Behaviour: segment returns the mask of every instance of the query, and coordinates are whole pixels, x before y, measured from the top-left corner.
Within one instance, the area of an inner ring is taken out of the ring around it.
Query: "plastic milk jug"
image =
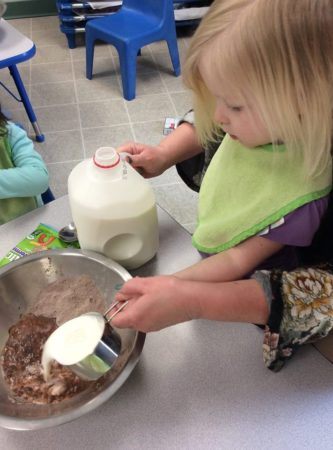
[[[79,243],[82,249],[97,251],[116,261],[126,268],[131,269],[137,268],[149,260],[156,254],[158,247],[158,223],[155,196],[151,186],[130,164],[120,158],[116,150],[110,147],[102,147],[97,150],[93,158],[84,160],[74,167],[68,178],[68,192],[73,221],[77,229]]]

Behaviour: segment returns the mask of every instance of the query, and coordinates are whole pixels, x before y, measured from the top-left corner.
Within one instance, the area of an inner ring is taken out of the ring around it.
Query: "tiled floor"
[[[127,141],[132,140],[154,145],[163,138],[163,128],[165,117],[179,117],[191,107],[191,96],[182,83],[181,77],[174,77],[166,45],[163,41],[143,48],[142,56],[138,58],[136,99],[130,102],[125,101],[122,96],[118,57],[116,52],[111,46],[101,45],[96,48],[95,53],[93,81],[85,78],[85,50],[82,37],[77,48],[69,50],[65,36],[60,31],[57,17],[38,18],[13,20],[10,23],[35,42],[38,51],[34,58],[18,66],[38,118],[40,126],[46,137],[45,144],[35,144],[48,166],[51,180],[50,185],[56,197],[67,194],[67,178],[70,171],[80,160],[91,156],[98,147],[106,145],[117,146]],[[191,232],[194,228],[196,215],[197,195],[182,183],[174,168],[170,168],[167,172],[151,181],[154,187],[159,204]],[[0,101],[3,108],[11,114],[12,118],[24,124],[33,137],[24,109],[0,87]],[[184,60],[190,36],[183,32],[178,41],[180,56]],[[8,70],[4,69],[0,71],[0,80],[13,87]]]

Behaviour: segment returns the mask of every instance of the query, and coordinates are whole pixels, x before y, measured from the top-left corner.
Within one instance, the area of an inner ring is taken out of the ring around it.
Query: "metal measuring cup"
[[[121,339],[119,335],[110,324],[110,322],[114,316],[118,314],[123,308],[125,308],[128,302],[114,302],[104,313],[103,317],[105,321],[105,326],[103,334],[96,346],[93,352],[82,360],[72,365],[66,366],[69,368],[81,378],[85,380],[96,380],[109,371],[117,359],[121,351]],[[109,317],[109,313],[116,308],[116,309]],[[100,313],[92,313],[96,315]],[[122,304],[118,307],[119,303]]]

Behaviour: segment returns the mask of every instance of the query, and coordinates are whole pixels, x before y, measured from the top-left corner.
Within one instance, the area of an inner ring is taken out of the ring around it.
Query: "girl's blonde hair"
[[[200,72],[200,65],[208,64],[217,80],[221,80],[224,91],[232,90],[242,96],[245,101],[255,104],[272,137],[277,137],[285,143],[291,155],[295,152],[301,152],[308,173],[319,174],[329,161],[332,141],[333,67],[333,0],[215,0],[210,9],[198,28],[191,42],[184,72],[185,83],[194,93],[194,106],[198,135],[203,145],[221,131],[218,124],[213,119],[215,101],[205,84]]]

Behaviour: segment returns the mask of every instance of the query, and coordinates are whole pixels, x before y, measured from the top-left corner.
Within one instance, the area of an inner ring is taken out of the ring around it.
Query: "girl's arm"
[[[177,163],[190,158],[202,152],[203,150],[198,140],[195,127],[188,123],[182,123],[170,134],[166,137],[156,146],[151,146],[144,144],[134,142],[130,142],[121,146],[116,150],[119,152],[125,152],[131,154],[131,164],[136,169],[144,176],[148,178],[160,175],[166,170]]]
[[[252,271],[261,263],[281,249],[284,245],[265,238],[255,236],[230,249],[202,260],[194,265],[180,271],[175,274],[178,278],[197,281],[211,281],[215,282],[239,280]]]
[[[15,167],[13,168],[0,170],[0,198],[23,197],[27,197],[36,196],[46,191],[49,185],[49,179],[46,167],[40,155],[34,149],[33,143],[28,137],[25,131],[10,122],[8,129],[9,142],[12,150],[12,160]]]
[[[188,320],[201,318],[213,320],[245,322],[265,324],[268,318],[269,310],[263,289],[256,280],[247,280],[237,281],[250,272],[262,262],[283,247],[283,245],[262,237],[253,237],[229,250],[210,257],[172,276],[162,276],[146,278],[135,278],[125,283],[121,290],[116,296],[117,301],[130,301],[125,309],[113,319],[113,325],[117,327],[129,327],[145,332],[158,330]]]
[[[262,324],[267,323],[269,309],[263,288],[255,279],[223,283],[182,280],[173,276],[159,276],[148,278],[134,278],[125,284],[115,298],[119,301],[129,301],[126,307],[116,316],[112,320],[112,325],[121,328],[133,328],[145,332],[156,331],[169,326],[194,319],[204,319],[234,322],[244,322]]]
[[[159,145],[160,150],[168,159],[169,163],[169,167],[183,161],[188,159],[202,152],[203,148],[199,142],[196,131],[195,126],[185,122],[180,125],[171,133],[162,140]]]

